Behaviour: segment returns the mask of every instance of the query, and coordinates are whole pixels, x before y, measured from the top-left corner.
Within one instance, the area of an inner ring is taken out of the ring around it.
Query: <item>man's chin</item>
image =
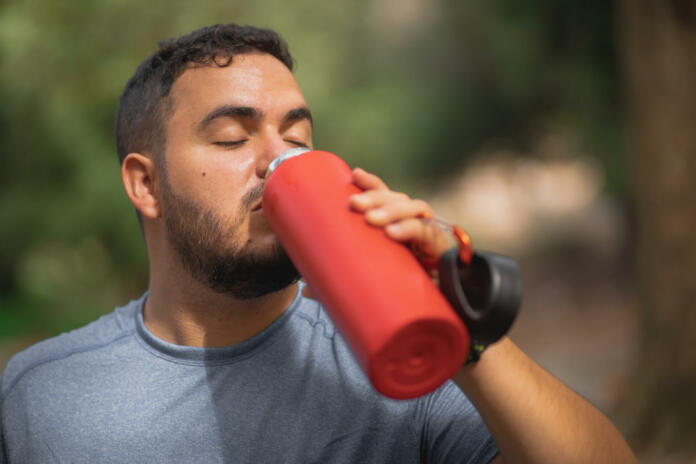
[[[258,233],[251,236],[241,252],[245,254],[254,256],[257,260],[264,261],[272,260],[280,254],[285,255],[285,252],[277,236],[270,230],[265,233]]]
[[[299,278],[297,271],[274,234],[261,210],[251,212],[247,219],[226,227],[220,225],[227,223],[219,219],[214,213],[196,205],[172,198],[171,204],[180,208],[172,207],[167,223],[167,233],[172,244],[179,254],[192,277],[216,291],[241,299],[252,299],[286,288]]]
[[[284,289],[298,280],[300,275],[280,244],[276,236],[272,234],[265,234],[248,241],[242,249],[222,260],[218,259],[216,265],[210,268],[217,272],[207,273],[209,286],[213,289],[222,293],[226,293],[241,299],[250,299],[260,297]]]

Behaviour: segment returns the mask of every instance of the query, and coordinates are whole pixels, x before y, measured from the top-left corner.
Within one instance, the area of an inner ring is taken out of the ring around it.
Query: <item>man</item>
[[[149,293],[85,327],[38,344],[12,358],[1,380],[2,450],[0,462],[295,462],[299,463],[448,462],[634,462],[633,455],[618,432],[602,414],[531,361],[506,339],[488,348],[478,362],[466,365],[439,390],[416,400],[394,401],[375,393],[321,306],[301,293],[297,273],[264,218],[260,202],[266,168],[275,156],[292,147],[312,147],[312,116],[292,74],[292,60],[283,41],[272,31],[233,25],[208,27],[166,43],[140,66],[122,94],[116,121],[116,140],[125,190],[141,221],[150,260]],[[378,177],[356,168],[352,181],[365,191],[351,198],[351,206],[397,241],[416,243],[421,250],[437,258],[447,249],[447,236],[419,218],[430,213],[428,204],[389,190]]]

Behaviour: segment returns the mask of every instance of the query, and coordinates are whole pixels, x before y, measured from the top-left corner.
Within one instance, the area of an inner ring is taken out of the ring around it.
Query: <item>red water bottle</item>
[[[262,204],[265,216],[289,256],[317,298],[324,306],[353,351],[376,390],[389,397],[401,399],[418,397],[434,390],[458,370],[466,358],[470,343],[468,331],[440,291],[408,248],[388,237],[382,228],[368,225],[362,213],[350,210],[349,196],[362,191],[352,181],[352,171],[342,159],[330,152],[293,149],[282,154],[271,163],[267,172]]]

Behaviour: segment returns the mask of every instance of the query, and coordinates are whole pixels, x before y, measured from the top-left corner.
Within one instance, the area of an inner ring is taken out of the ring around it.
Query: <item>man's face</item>
[[[304,98],[292,74],[280,61],[268,54],[254,53],[236,55],[231,65],[226,67],[208,66],[188,68],[175,82],[170,93],[174,108],[167,125],[167,148],[161,168],[160,186],[163,218],[166,222],[168,239],[193,277],[217,291],[241,298],[253,298],[285,287],[297,279],[298,275],[266,222],[260,204],[265,171],[270,161],[283,151],[300,146],[311,146],[311,122]]]

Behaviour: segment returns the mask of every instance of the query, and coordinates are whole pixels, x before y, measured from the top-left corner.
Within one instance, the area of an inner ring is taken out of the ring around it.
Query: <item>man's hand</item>
[[[432,209],[425,201],[411,198],[407,194],[391,191],[380,178],[360,168],[354,168],[353,173],[353,183],[365,191],[350,197],[350,205],[353,210],[365,213],[366,222],[377,227],[383,227],[387,235],[394,240],[410,245],[421,254],[431,258],[438,259],[451,245],[446,233],[432,222],[422,219],[433,215]]]
[[[451,245],[446,233],[432,222],[423,219],[433,215],[432,209],[425,201],[411,198],[406,194],[392,191],[379,177],[360,168],[354,168],[352,182],[365,192],[350,196],[350,206],[353,210],[364,213],[366,221],[372,226],[384,228],[386,234],[396,241],[410,245],[421,256],[425,256],[431,259],[438,259]],[[303,295],[309,298],[315,298],[309,286],[304,286]]]

